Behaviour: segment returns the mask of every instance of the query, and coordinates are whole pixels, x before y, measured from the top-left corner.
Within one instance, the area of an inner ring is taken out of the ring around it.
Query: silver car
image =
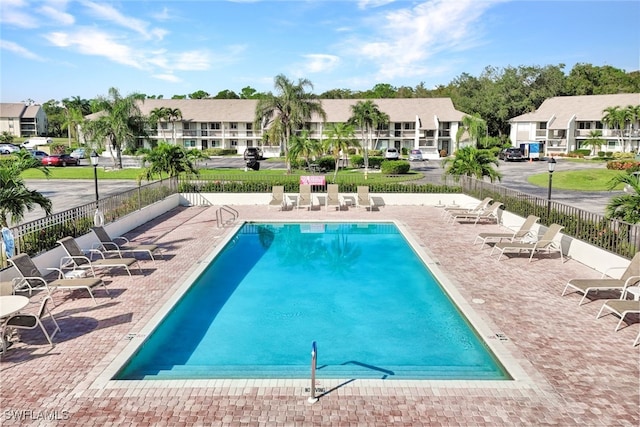
[[[424,159],[421,150],[417,149],[411,149],[409,155],[409,161],[423,161]]]

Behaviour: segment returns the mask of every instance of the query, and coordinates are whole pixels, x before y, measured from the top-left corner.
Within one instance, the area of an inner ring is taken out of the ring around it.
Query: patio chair
[[[47,304],[51,302],[52,304],[52,298],[50,295],[46,295],[41,303],[39,311],[35,314],[20,313],[12,315],[6,319],[2,327],[1,337],[5,337],[8,329],[29,330],[39,327],[47,339],[52,348],[55,346],[52,339],[59,330],[60,332],[60,327],[48,308]],[[49,334],[43,324],[42,319],[47,313],[55,326],[53,333]],[[6,341],[2,338],[2,346],[3,354],[6,354]]]
[[[125,236],[119,236],[112,238],[102,226],[96,226],[91,228],[98,238],[99,240],[99,250],[104,253],[117,253],[120,258],[122,258],[122,253],[128,253],[133,254],[141,252],[143,253],[147,253],[151,259],[155,264],[155,260],[153,253],[157,251],[157,255],[163,256],[161,252],[162,248],[155,244],[132,245],[130,241]],[[117,243],[119,241],[122,243]]]
[[[542,236],[534,242],[499,242],[495,244],[490,254],[491,257],[496,249],[500,251],[499,261],[504,253],[508,251],[514,251],[519,253],[525,251],[530,252],[529,262],[531,262],[534,254],[545,251],[550,254],[552,252],[559,252],[560,254],[561,262],[564,262],[562,248],[560,242],[556,242],[560,235],[560,230],[564,227],[557,224],[551,224],[547,230]]]
[[[576,292],[582,292],[583,296],[579,303],[580,306],[586,298],[589,292],[620,290],[622,294],[620,298],[624,298],[626,295],[627,288],[640,282],[640,252],[637,252],[627,267],[612,267],[604,271],[601,278],[597,279],[572,279],[568,281],[563,291],[562,296],[566,295],[568,289],[572,289]],[[625,268],[624,272],[618,280],[607,276],[610,271]]]
[[[339,184],[327,184],[327,195],[325,201],[325,210],[328,210],[328,206],[335,206],[339,210],[341,210],[344,203],[342,197],[339,193]]]
[[[63,271],[55,267],[48,270],[59,271],[59,278],[49,282],[41,273],[28,254],[20,254],[9,259],[21,277],[22,283],[26,284],[30,290],[45,290],[50,294],[56,290],[76,290],[81,289],[87,291],[96,305],[97,303],[93,294],[92,290],[101,285],[109,296],[109,293],[104,282],[101,278],[62,278]]]
[[[67,255],[60,260],[60,270],[90,270],[94,278],[95,276],[95,270],[100,269],[124,268],[131,277],[130,265],[136,264],[142,273],[142,270],[136,258],[105,258],[103,253],[96,249],[89,250],[89,254],[97,254],[100,258],[93,260],[87,256],[79,246],[73,237],[66,237],[56,242],[63,247]]]
[[[284,193],[284,186],[272,186],[272,194],[271,199],[269,203],[268,208],[269,210],[272,206],[276,206],[280,208],[280,210],[284,210],[288,207],[288,202],[285,194]]]
[[[500,221],[499,210],[503,205],[503,204],[499,202],[495,202],[481,212],[461,213],[451,213],[451,221],[453,224],[457,220],[464,220],[468,222],[473,222],[475,226],[480,221],[487,221],[491,222],[495,221],[497,225]]]
[[[304,207],[308,207],[309,210],[312,209],[313,205],[311,193],[311,184],[300,184],[299,194],[297,200],[297,208]]]
[[[489,241],[500,241],[507,240],[511,242],[518,241],[522,241],[527,237],[533,238],[532,229],[535,224],[539,219],[539,217],[533,215],[529,215],[519,229],[515,231],[502,233],[498,232],[489,232],[479,233],[473,243],[475,245],[479,240],[481,243],[481,250],[485,244]]]
[[[451,215],[457,213],[462,213],[460,214],[469,213],[477,213],[485,211],[486,209],[494,200],[490,197],[486,197],[478,204],[474,206],[469,206],[465,208],[457,206],[457,207],[450,206],[443,209],[442,218],[446,217],[447,215]]]
[[[617,314],[620,318],[615,328],[615,331],[618,331],[625,318],[629,314],[640,314],[640,300],[633,300],[619,299],[617,300],[607,300],[603,305],[595,318],[597,319],[603,316],[603,312],[605,309],[609,311],[604,314]]]
[[[358,186],[357,188],[356,207],[369,208],[369,212],[373,210],[373,206],[369,192],[369,186]]]

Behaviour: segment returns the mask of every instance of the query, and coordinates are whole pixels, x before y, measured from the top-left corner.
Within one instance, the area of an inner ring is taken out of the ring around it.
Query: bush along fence
[[[459,183],[462,188],[462,192],[480,199],[490,197],[503,203],[505,210],[523,217],[530,215],[538,216],[542,224],[548,225],[555,223],[564,226],[562,233],[573,237],[613,253],[631,259],[640,249],[640,224],[631,224],[623,221],[608,219],[604,216],[543,198],[508,189],[502,186],[468,177],[459,177]]]
[[[25,253],[34,256],[52,249],[58,246],[56,241],[66,236],[79,237],[91,231],[91,227],[94,226],[94,217],[96,210],[96,201],[86,204],[10,228],[15,239],[15,253]],[[163,199],[178,192],[177,179],[173,178],[154,182],[131,190],[98,200],[97,205],[104,218],[104,224],[111,222]],[[4,251],[0,251],[0,268],[8,267]]]

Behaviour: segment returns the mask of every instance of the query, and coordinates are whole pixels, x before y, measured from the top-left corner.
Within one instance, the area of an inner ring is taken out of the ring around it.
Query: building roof
[[[22,117],[24,111],[26,107],[26,105],[22,103],[0,103],[0,117],[7,118],[13,118]]]
[[[24,118],[36,118],[38,114],[42,107],[39,105],[29,105],[31,106],[27,106],[22,116]]]
[[[210,121],[233,122],[245,122],[254,120],[255,111],[258,101],[241,99],[147,99],[138,104],[143,115],[148,116],[154,109],[163,107],[181,110],[184,121],[206,122]],[[442,122],[459,122],[466,113],[456,110],[450,98],[397,98],[395,99],[373,99],[379,110],[389,115],[391,122],[416,122],[416,116],[420,117],[421,129],[437,129],[435,118]],[[326,113],[328,123],[344,123],[353,115],[351,107],[361,100],[357,99],[324,99],[320,101]],[[91,118],[99,117],[99,112],[86,117]],[[321,121],[316,116],[313,121]]]
[[[574,116],[576,121],[600,121],[604,115],[603,110],[607,108],[616,106],[625,107],[629,105],[640,105],[640,93],[630,94],[590,95],[553,97],[544,101],[536,111],[524,114],[510,119],[510,122],[547,122],[552,119],[548,129],[566,129],[569,122]]]

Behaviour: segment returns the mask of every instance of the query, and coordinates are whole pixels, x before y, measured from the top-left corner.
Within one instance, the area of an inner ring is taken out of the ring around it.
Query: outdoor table
[[[21,310],[29,304],[29,298],[24,296],[14,295],[9,295],[7,296],[0,296],[0,319],[3,319]],[[2,348],[8,348],[11,344],[5,340],[7,339],[3,336],[0,339],[4,340],[5,342]],[[4,323],[4,320],[1,322]],[[1,353],[1,347],[0,350]]]

